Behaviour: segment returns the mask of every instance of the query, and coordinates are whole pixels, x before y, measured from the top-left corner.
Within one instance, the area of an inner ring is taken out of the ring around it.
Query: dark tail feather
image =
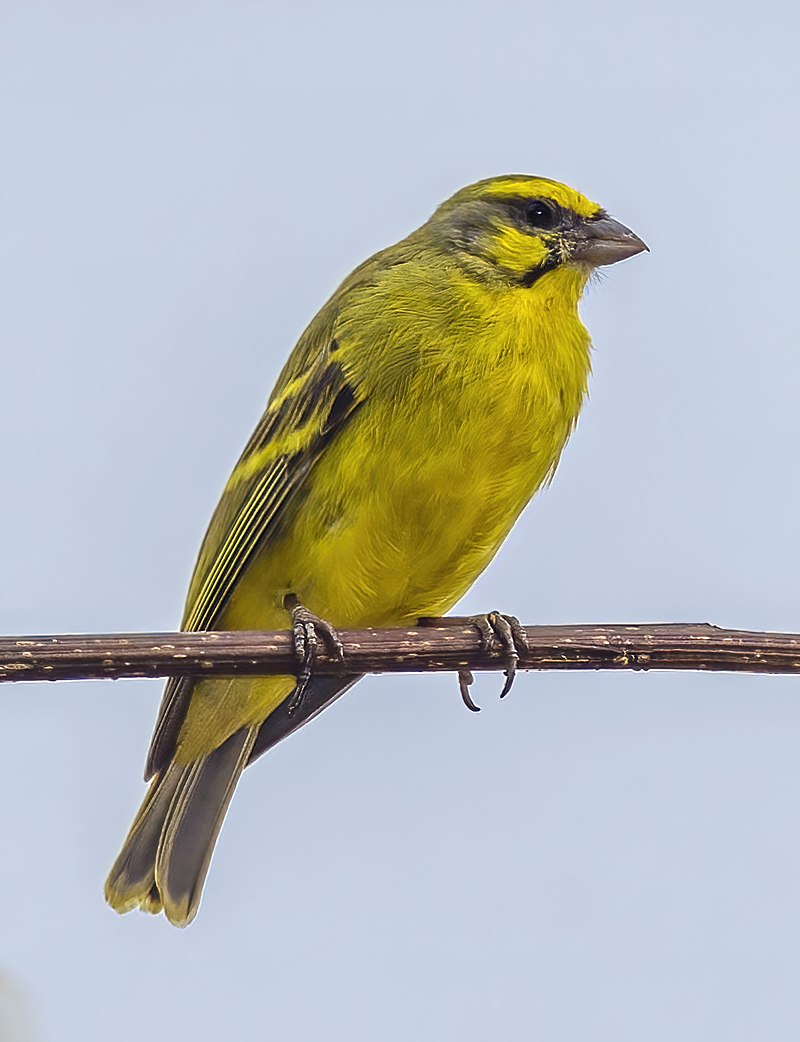
[[[194,919],[220,827],[243,767],[310,720],[348,690],[360,678],[359,674],[340,678],[314,677],[299,710],[289,714],[290,696],[259,726],[238,731],[207,757],[185,766],[172,763],[154,778],[105,885],[106,900],[117,912],[126,913],[136,907],[155,914],[164,911],[170,922],[183,927]]]
[[[165,821],[177,786],[185,769],[173,764],[165,773],[154,778],[127,836],[122,849],[111,870],[105,884],[106,901],[118,912],[125,913],[138,906],[154,912],[160,911],[160,904],[154,891],[155,883],[154,870],[157,851]]]
[[[106,900],[117,912],[124,913],[138,907],[152,913],[164,912],[173,925],[184,926],[194,919],[218,833],[235,787],[251,753],[258,727],[238,731],[211,754],[189,765],[171,764],[165,773],[154,778],[105,885]]]
[[[299,710],[289,714],[289,696],[261,726],[238,731],[207,757],[187,765],[172,764],[155,776],[104,887],[107,902],[121,914],[137,907],[154,914],[163,911],[174,925],[185,926],[194,918],[219,830],[239,776],[247,764],[314,717],[349,689],[360,677],[356,675],[340,678],[314,677]]]
[[[258,731],[258,726],[235,733],[212,753],[183,769],[163,824],[155,858],[155,884],[166,918],[176,926],[187,926],[197,913],[202,889],[222,822],[237,782],[250,756]]]

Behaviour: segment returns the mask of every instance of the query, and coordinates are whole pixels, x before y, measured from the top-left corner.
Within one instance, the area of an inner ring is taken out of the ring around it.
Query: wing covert
[[[211,630],[251,561],[280,526],[288,508],[328,444],[344,428],[361,403],[356,389],[336,356],[336,344],[333,340],[314,356],[307,368],[299,373],[284,372],[262,418],[239,459],[213,515],[200,550],[188,594],[182,629],[189,631]],[[187,709],[193,683],[192,678],[172,678],[166,684],[148,756],[144,779],[148,780],[169,762]]]

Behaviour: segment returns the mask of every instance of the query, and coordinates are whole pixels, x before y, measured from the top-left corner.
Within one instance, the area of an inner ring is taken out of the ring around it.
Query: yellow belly
[[[532,399],[528,385],[517,380],[517,386],[459,388],[451,399],[441,394],[420,404],[405,416],[368,405],[315,468],[307,495],[297,504],[293,518],[278,540],[269,546],[240,583],[224,618],[234,628],[286,622],[280,607],[284,593],[294,592],[308,608],[339,626],[390,625],[449,609],[474,581],[497,550],[524,506],[555,466],[575,418],[557,402]]]

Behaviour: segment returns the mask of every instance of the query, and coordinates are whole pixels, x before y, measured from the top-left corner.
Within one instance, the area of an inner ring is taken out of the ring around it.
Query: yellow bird
[[[189,589],[183,624],[184,630],[273,630],[293,626],[300,659],[298,676],[168,681],[147,761],[148,791],[106,883],[106,900],[121,913],[138,906],[183,927],[194,918],[220,825],[241,772],[254,758],[330,704],[359,678],[313,677],[313,654],[318,637],[339,648],[334,627],[402,626],[447,612],[488,565],[528,501],[552,476],[585,397],[590,369],[590,339],[578,315],[579,300],[593,270],[648,249],[640,238],[584,196],[563,184],[540,177],[513,174],[481,181],[458,192],[407,238],[366,260],[346,279],[305,330],[277,381],[262,418],[233,471],[205,536]],[[508,650],[508,688],[520,635],[513,619],[495,614],[475,620],[487,642],[495,634]]]

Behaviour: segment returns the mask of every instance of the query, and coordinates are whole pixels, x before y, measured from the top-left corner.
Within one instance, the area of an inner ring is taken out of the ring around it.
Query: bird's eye
[[[526,220],[532,227],[545,230],[552,229],[556,223],[556,213],[554,208],[548,203],[542,200],[535,200],[527,205],[525,212]]]

